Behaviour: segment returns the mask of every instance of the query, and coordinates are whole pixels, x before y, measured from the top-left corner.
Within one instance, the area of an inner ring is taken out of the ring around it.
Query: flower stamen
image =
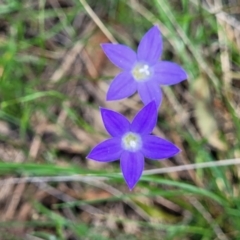
[[[138,134],[130,132],[126,133],[122,138],[122,146],[124,149],[129,151],[134,152],[138,151],[141,147],[142,146],[142,142],[141,138]]]
[[[139,63],[135,65],[132,71],[132,74],[135,80],[138,81],[142,81],[147,80],[151,77],[152,73],[152,69],[146,64]]]

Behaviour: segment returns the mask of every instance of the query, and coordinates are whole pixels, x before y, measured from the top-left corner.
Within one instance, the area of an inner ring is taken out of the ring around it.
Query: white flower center
[[[138,81],[143,81],[148,79],[150,79],[148,78],[152,76],[152,70],[149,65],[140,63],[137,63],[134,67],[132,71],[132,74],[135,80]]]
[[[142,142],[141,138],[138,134],[131,132],[129,132],[125,134],[122,138],[122,147],[126,150],[133,152],[135,152],[139,150],[142,146]]]

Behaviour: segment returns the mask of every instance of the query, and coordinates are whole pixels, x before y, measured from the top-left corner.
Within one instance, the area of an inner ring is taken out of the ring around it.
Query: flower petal
[[[142,138],[143,143],[141,151],[145,157],[146,157],[150,159],[162,159],[171,157],[175,155],[180,152],[180,149],[172,143],[164,139],[160,138],[156,136],[151,135],[147,135]]]
[[[128,131],[129,131],[130,127],[130,123],[129,122],[123,115],[119,113],[108,109],[102,108],[100,109],[104,125],[109,134],[114,137],[119,137],[121,136]]]
[[[182,68],[177,64],[172,62],[166,61],[161,61],[155,65],[154,68],[154,73],[153,80],[154,80],[160,84],[163,85],[171,85],[176,84],[182,81],[187,79],[187,75],[183,68]]]
[[[131,131],[142,134],[150,134],[155,126],[157,121],[157,108],[154,100],[140,110],[135,117],[132,122],[131,127]]]
[[[122,72],[114,78],[113,82],[110,85],[109,89],[107,93],[107,100],[117,100],[125,98],[130,96],[136,92],[137,88],[137,84],[134,80],[132,76],[129,72]]]
[[[117,138],[110,138],[112,139],[108,139],[102,142],[93,148],[87,157],[87,158],[102,162],[109,162],[114,161],[120,159],[120,157],[123,151],[121,145],[121,139]]]
[[[104,52],[112,63],[118,67],[125,70],[130,70],[135,62],[136,62],[136,53],[130,48],[124,45],[118,44],[114,44],[106,43],[101,45]]]
[[[138,86],[138,92],[140,96],[140,97],[145,105],[151,102],[151,101],[155,101],[157,107],[159,107],[161,103],[162,99],[162,94],[160,88],[157,84],[157,83],[153,81],[149,81],[147,82],[139,83]]]
[[[128,152],[126,151],[122,153],[120,160],[121,167],[124,178],[130,190],[132,190],[139,180],[142,174],[144,167],[144,155],[143,157],[142,153],[138,152],[132,153],[134,152]]]
[[[159,59],[162,51],[162,42],[161,33],[158,27],[156,26],[154,26],[145,34],[141,40],[137,51],[138,61],[143,61],[148,63],[151,65],[155,64]]]

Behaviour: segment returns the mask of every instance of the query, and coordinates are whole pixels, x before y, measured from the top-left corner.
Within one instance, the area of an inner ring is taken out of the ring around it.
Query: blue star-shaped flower
[[[139,111],[131,123],[122,115],[114,111],[102,108],[101,109],[101,113],[104,125],[106,129],[112,138],[106,140],[96,146],[89,154],[87,158],[102,162],[111,162],[120,159],[120,163],[124,178],[130,190],[133,189],[136,184],[139,180],[142,174],[144,167],[144,157],[151,159],[162,159],[172,157],[180,151],[175,145],[168,141],[153,135],[151,133],[157,122],[157,108],[155,103],[153,100]]]
[[[157,26],[154,26],[144,35],[137,49],[137,54],[131,49],[125,45],[108,43],[102,44],[103,50],[112,63],[124,71],[117,75],[111,84],[107,94],[107,100],[119,100],[128,97],[138,91],[139,94],[142,100],[145,105],[154,100],[157,106],[161,105],[162,95],[159,85],[173,85],[187,79],[187,74],[180,66],[175,63],[167,61],[159,61],[162,51],[162,40],[160,31]]]

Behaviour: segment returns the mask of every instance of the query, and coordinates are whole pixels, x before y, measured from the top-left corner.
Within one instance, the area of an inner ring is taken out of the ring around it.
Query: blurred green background
[[[0,239],[35,240],[121,239],[160,240],[199,240],[236,240],[240,239],[240,167],[240,120],[240,0],[98,0],[0,0],[0,187]],[[142,106],[141,102],[137,94],[122,101],[106,102],[105,97],[110,81],[119,71],[106,57],[100,47],[100,43],[116,41],[136,49],[140,39],[152,25],[158,25],[163,35],[164,43],[164,51],[162,59],[177,62],[187,71],[189,79],[173,87],[163,87],[164,99],[159,112],[158,124],[153,133],[170,140],[181,148],[182,152],[174,158],[163,161],[146,161],[145,167],[147,171],[133,191],[129,191],[121,175],[118,162],[107,164],[86,160],[86,156],[91,148],[101,141],[107,138],[99,112],[99,106],[106,107],[122,113],[131,119]]]

